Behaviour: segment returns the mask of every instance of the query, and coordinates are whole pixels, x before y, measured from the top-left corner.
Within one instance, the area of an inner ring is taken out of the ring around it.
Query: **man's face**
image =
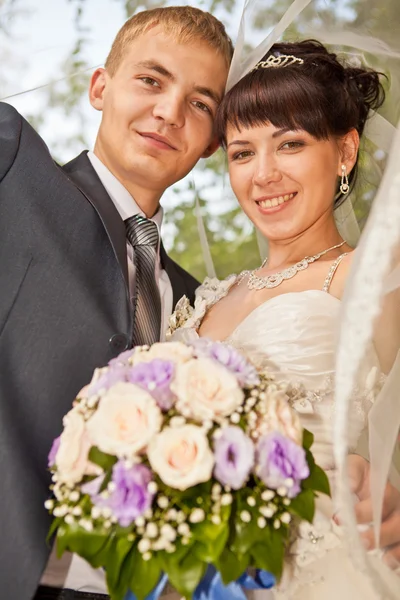
[[[199,159],[212,153],[217,147],[213,134],[213,122],[218,104],[222,97],[226,81],[228,68],[223,56],[205,43],[195,40],[189,44],[182,44],[170,35],[164,33],[159,25],[133,40],[113,77],[103,69],[98,69],[92,77],[90,96],[92,105],[103,113],[94,151],[102,161],[129,190],[132,186],[162,192],[169,186],[184,177],[193,167]]]

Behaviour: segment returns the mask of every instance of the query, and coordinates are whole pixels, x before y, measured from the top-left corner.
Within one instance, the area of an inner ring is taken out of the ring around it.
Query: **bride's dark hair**
[[[327,139],[332,136],[339,137],[344,135],[355,128],[361,139],[370,110],[376,110],[383,104],[385,97],[384,89],[380,80],[382,74],[370,69],[346,65],[338,60],[336,54],[330,52],[319,42],[312,39],[295,43],[276,43],[262,60],[266,60],[269,56],[290,55],[303,59],[303,65],[297,62],[290,66],[274,68],[260,68],[247,74],[226,94],[217,112],[215,127],[222,146],[226,147],[226,129],[229,124],[237,128],[263,125],[269,123],[278,128],[287,128],[291,130],[302,129],[318,139]],[[356,164],[349,177],[350,186],[354,185],[357,169]],[[342,197],[336,197],[336,203],[340,204]]]

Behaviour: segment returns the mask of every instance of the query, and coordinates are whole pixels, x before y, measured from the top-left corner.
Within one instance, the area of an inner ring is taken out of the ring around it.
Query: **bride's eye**
[[[300,148],[304,146],[305,145],[304,142],[300,141],[288,141],[281,145],[279,149],[282,150],[295,150]]]
[[[253,154],[254,153],[249,150],[246,150],[239,152],[232,155],[231,158],[232,161],[242,160],[246,158],[247,158]]]

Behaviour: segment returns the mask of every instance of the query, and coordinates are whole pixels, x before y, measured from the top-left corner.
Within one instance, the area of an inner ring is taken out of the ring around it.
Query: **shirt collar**
[[[114,204],[123,221],[137,214],[145,215],[126,188],[121,183],[92,151],[89,151],[87,155],[93,167]],[[160,233],[163,217],[163,210],[160,205],[157,211],[151,220],[155,222]]]

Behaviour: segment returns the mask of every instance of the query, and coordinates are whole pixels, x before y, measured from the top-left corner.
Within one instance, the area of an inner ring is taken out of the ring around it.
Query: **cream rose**
[[[281,390],[271,388],[266,391],[266,398],[261,407],[262,413],[259,417],[255,425],[254,429],[260,437],[274,431],[278,431],[298,444],[302,445],[303,429],[299,416],[296,411],[292,409],[288,402],[288,396]]]
[[[144,352],[138,352],[133,355],[132,361],[134,365],[143,362],[148,362],[155,359],[161,359],[171,361],[175,363],[183,363],[189,361],[193,356],[193,349],[185,344],[178,342],[165,342],[153,344],[149,350]]]
[[[200,427],[193,425],[186,425],[176,428],[167,427],[161,433],[154,437],[148,448],[147,453],[151,466],[165,484],[175,489],[184,490],[199,483],[207,481],[211,478],[214,462],[214,457],[209,445],[206,435]]]
[[[98,474],[98,468],[88,461],[88,454],[90,449],[93,444],[87,432],[84,419],[81,413],[76,409],[72,409],[63,419],[64,429],[60,437],[60,444],[55,459],[59,481],[69,484],[73,484],[81,480],[84,475]]]
[[[115,455],[120,458],[133,458],[136,453],[145,448],[152,438],[160,429],[162,422],[162,414],[155,401],[149,393],[134,384],[123,382],[119,382],[110,388],[103,396],[100,401],[96,412],[87,422],[87,428],[94,445],[104,452]]]
[[[217,419],[229,415],[243,403],[244,394],[238,383],[236,378],[228,369],[208,358],[199,358],[178,366],[175,378],[171,385],[171,389],[178,398],[176,405],[177,409],[185,416],[202,421],[206,419]]]

